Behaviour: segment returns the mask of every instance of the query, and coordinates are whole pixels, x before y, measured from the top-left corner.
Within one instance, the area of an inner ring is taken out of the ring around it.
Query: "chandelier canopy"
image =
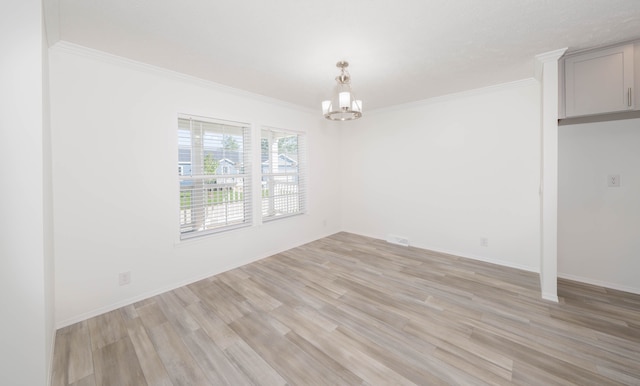
[[[343,121],[356,119],[362,117],[362,100],[356,100],[351,87],[350,78],[350,74],[346,69],[350,64],[345,61],[340,61],[335,65],[342,71],[335,79],[337,83],[336,91],[331,100],[326,100],[322,102],[322,108],[324,116],[330,120]]]

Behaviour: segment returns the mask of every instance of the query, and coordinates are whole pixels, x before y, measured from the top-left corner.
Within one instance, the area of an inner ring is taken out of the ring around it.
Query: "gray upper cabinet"
[[[635,109],[634,70],[634,44],[625,45],[590,51],[566,56],[564,60],[564,100],[566,117],[573,117],[631,110]]]

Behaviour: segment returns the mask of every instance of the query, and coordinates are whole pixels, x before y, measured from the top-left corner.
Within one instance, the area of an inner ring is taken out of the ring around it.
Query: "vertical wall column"
[[[53,327],[52,287],[53,279],[51,208],[51,170],[48,165],[49,145],[48,106],[46,49],[41,0],[12,0],[3,3],[0,19],[0,52],[2,52],[0,78],[0,175],[2,179],[0,206],[0,307],[2,311],[0,335],[0,385],[48,385],[55,331]]]
[[[565,48],[536,55],[536,76],[541,83],[542,97],[541,103],[542,109],[541,125],[542,145],[541,180],[540,192],[541,196],[541,242],[540,277],[542,299],[558,302],[557,291],[557,273],[558,185],[558,119],[559,71],[558,61],[568,48]]]

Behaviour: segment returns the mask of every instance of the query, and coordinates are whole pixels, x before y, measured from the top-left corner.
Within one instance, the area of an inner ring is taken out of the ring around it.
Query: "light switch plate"
[[[620,187],[620,175],[618,174],[610,174],[612,175],[608,175],[608,187]]]
[[[119,285],[120,286],[129,285],[131,282],[131,272],[129,271],[125,272],[121,272],[118,277]]]

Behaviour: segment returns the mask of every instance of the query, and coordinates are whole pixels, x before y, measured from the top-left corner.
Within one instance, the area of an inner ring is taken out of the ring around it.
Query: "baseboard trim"
[[[583,277],[569,274],[562,273],[558,273],[558,278],[560,278],[588,284],[606,288],[640,295],[640,288],[631,287],[614,283],[588,278]]]
[[[53,375],[54,363],[55,357],[54,359],[56,338],[57,338],[56,330],[54,329],[53,333],[53,337],[51,340],[51,344],[49,348],[49,358],[47,366],[47,385],[52,385]]]
[[[486,257],[477,255],[465,254],[460,252],[438,249],[426,247],[419,247],[419,248],[441,253],[460,257],[484,262],[497,265],[520,270],[526,271],[539,274],[540,273],[539,269],[532,267],[501,260]]]
[[[213,271],[155,289],[130,298],[125,299],[81,314],[68,319],[56,322],[56,330],[66,327],[71,325],[94,317],[138,302],[173,290],[193,283],[234,269],[252,263],[288,250],[331,235],[332,233],[323,236],[312,238],[299,243],[275,250],[269,251],[251,259],[243,261],[238,264],[232,265],[219,270]]]
[[[450,250],[435,248],[419,243],[411,243],[410,246],[421,249],[438,253],[474,260],[502,266],[539,274],[540,272],[539,267],[535,267],[523,265],[501,260],[490,258],[484,256],[468,254],[452,250]],[[351,233],[384,241],[388,241],[385,236],[373,235],[353,231],[343,230],[343,232]]]
[[[553,294],[546,293],[542,293],[541,297],[545,300],[550,301],[557,303],[559,303],[559,299],[557,295]]]

